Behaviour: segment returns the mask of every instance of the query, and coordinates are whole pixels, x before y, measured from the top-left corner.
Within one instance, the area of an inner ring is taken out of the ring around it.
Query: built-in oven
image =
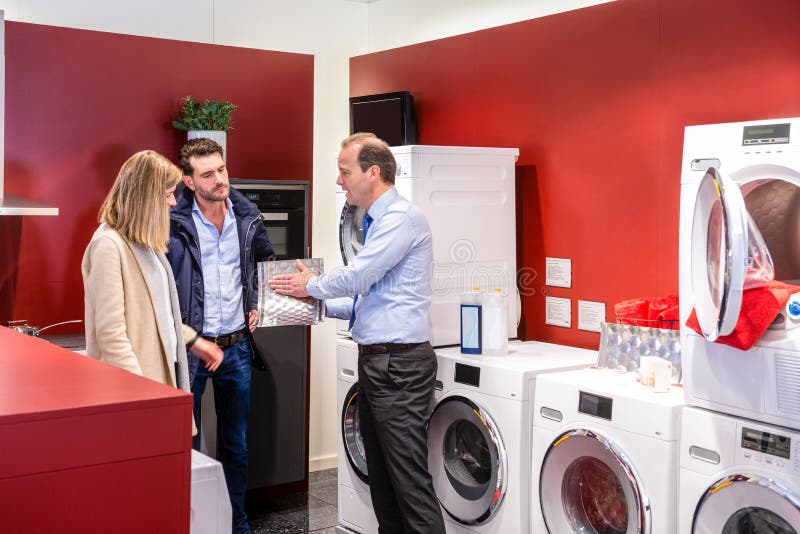
[[[308,207],[308,182],[274,180],[266,181],[231,179],[231,185],[242,193],[259,208],[277,259],[290,259],[305,258],[309,255],[307,235]]]
[[[307,325],[256,328],[253,338],[265,368],[252,368],[250,407],[247,438],[248,458],[248,501],[259,501],[269,496],[306,490],[308,486],[308,384],[309,354],[308,341],[310,329]],[[231,179],[230,184],[254,203],[259,209],[277,259],[308,258],[308,181],[264,181]],[[209,383],[203,398],[200,435],[201,450],[214,457],[216,453],[216,420],[213,402],[213,389]]]

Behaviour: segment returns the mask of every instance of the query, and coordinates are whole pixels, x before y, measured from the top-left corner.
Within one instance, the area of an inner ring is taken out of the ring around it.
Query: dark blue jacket
[[[170,237],[167,258],[172,268],[178,293],[182,322],[190,326],[198,332],[202,334],[204,319],[204,288],[198,235],[192,215],[195,192],[184,186],[177,196],[177,203],[170,211]],[[244,324],[247,324],[247,312],[252,309],[256,309],[258,300],[256,263],[273,258],[274,252],[270,242],[258,208],[234,188],[230,188],[230,198],[236,219],[240,248]],[[190,353],[189,358],[190,375],[194,376],[199,360]]]

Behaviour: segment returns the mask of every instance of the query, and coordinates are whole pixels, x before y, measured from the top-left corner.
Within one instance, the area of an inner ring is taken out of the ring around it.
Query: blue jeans
[[[206,385],[207,378],[212,378],[215,408],[217,418],[217,459],[222,463],[232,508],[233,527],[231,531],[235,534],[249,534],[250,530],[244,504],[248,470],[247,455],[247,427],[250,398],[251,370],[249,342],[246,336],[242,341],[223,350],[225,359],[215,372],[209,372],[201,362],[191,386],[193,396],[194,415],[199,427],[201,419],[201,401]],[[200,442],[198,435],[194,441],[194,448],[199,450]]]

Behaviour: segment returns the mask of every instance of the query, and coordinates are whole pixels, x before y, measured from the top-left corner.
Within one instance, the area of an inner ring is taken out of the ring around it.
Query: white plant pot
[[[226,143],[227,132],[218,130],[191,130],[187,132],[187,139],[189,140],[197,138],[208,138],[218,143],[223,148],[223,160],[226,161],[227,154]]]

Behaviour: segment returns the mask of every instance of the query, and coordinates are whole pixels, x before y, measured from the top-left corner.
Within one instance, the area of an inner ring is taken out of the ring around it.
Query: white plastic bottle
[[[483,334],[482,329],[482,307],[480,289],[479,287],[473,287],[471,291],[462,294],[460,311],[461,341],[461,352],[465,354],[482,354],[482,338]]]
[[[508,314],[507,297],[501,293],[501,288],[496,288],[485,297],[483,304],[483,354],[488,355],[506,355],[508,350]]]

